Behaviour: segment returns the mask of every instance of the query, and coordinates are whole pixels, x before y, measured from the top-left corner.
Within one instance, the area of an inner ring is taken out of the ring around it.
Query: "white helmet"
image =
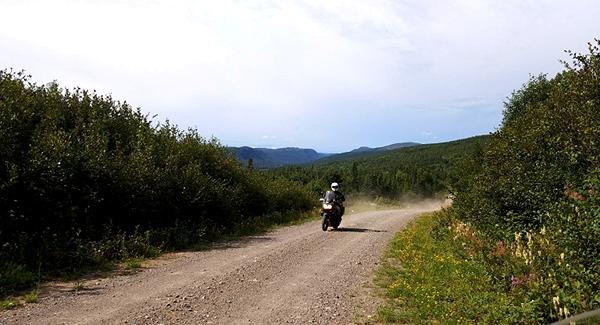
[[[334,182],[331,184],[331,188],[333,191],[337,191],[339,187],[338,183]]]

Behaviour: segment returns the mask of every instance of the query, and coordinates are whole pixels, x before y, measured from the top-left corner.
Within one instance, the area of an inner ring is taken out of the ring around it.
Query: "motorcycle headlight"
[[[332,205],[330,204],[323,204],[323,208],[326,209],[331,209],[332,207]]]

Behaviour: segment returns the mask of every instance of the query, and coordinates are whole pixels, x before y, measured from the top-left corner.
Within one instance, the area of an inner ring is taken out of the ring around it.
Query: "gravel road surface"
[[[287,324],[349,324],[366,322],[375,314],[379,300],[373,295],[372,284],[373,273],[388,242],[408,221],[421,213],[438,209],[441,204],[437,202],[428,202],[397,210],[371,211],[346,215],[338,231],[321,231],[319,222],[311,222],[296,226],[286,227],[263,235],[248,237],[237,241],[215,244],[210,250],[167,254],[158,259],[146,262],[138,273],[90,278],[74,283],[50,283],[42,290],[39,301],[14,310],[0,311],[0,324]]]

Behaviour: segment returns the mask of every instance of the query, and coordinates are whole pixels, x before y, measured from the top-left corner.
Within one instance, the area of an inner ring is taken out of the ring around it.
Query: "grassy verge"
[[[506,319],[509,298],[506,293],[497,291],[485,267],[475,260],[471,259],[461,244],[456,242],[443,216],[443,212],[423,216],[415,220],[394,238],[386,252],[384,261],[378,273],[376,281],[384,290],[387,302],[377,310],[381,322],[388,323],[408,323],[412,324],[427,323],[457,324],[462,323],[500,323],[511,322]]]
[[[6,298],[8,299],[0,300],[0,310],[8,310],[13,309],[20,306],[21,305],[19,300],[14,298]]]
[[[546,324],[559,320],[567,324],[598,324],[598,305],[600,298],[597,287],[593,285],[598,273],[586,271],[577,259],[563,252],[565,248],[555,244],[547,231],[516,233],[514,241],[494,241],[470,225],[456,219],[451,212],[446,210],[422,216],[411,223],[393,239],[385,255],[376,280],[386,297],[386,302],[378,309],[379,319],[382,323],[499,324]]]
[[[24,294],[20,296],[11,297],[4,299],[0,300],[0,310],[9,310],[21,306],[26,303],[36,303],[38,300],[39,290],[35,289],[28,294]]]

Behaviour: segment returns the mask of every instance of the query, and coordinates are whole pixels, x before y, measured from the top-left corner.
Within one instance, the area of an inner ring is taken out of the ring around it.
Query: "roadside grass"
[[[76,293],[85,289],[85,285],[83,281],[78,281],[74,283],[71,289],[72,292],[76,292]]]
[[[39,296],[39,289],[34,289],[28,294],[22,296],[12,297],[7,297],[0,301],[0,310],[8,310],[13,309],[20,306],[24,303],[37,303]]]
[[[124,260],[122,264],[124,269],[129,271],[136,270],[142,267],[142,264],[145,259],[143,258],[128,258]]]
[[[412,222],[392,240],[385,255],[375,281],[385,294],[386,303],[379,308],[378,313],[379,320],[384,323],[407,323],[412,324],[429,323],[453,324],[468,323],[480,323],[495,324],[507,322],[506,317],[509,306],[509,297],[503,292],[496,290],[485,266],[470,258],[460,244],[455,242],[443,216],[445,211],[420,216]]]
[[[21,305],[19,301],[17,299],[13,298],[6,298],[8,299],[0,300],[0,310],[8,310],[13,309]]]
[[[39,291],[37,289],[35,290],[34,290],[30,293],[22,297],[26,303],[36,303],[38,300],[39,295]]]

